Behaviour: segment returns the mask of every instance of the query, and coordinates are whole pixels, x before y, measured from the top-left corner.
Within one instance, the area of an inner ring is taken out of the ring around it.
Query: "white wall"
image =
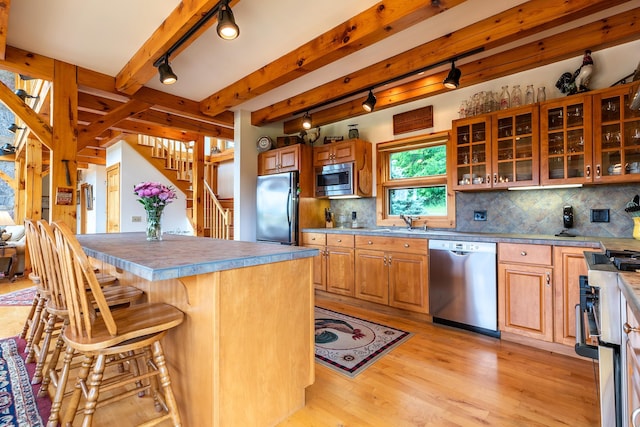
[[[121,220],[120,231],[125,232],[144,231],[146,226],[146,215],[143,205],[137,201],[137,197],[133,192],[134,186],[141,182],[148,181],[160,182],[166,185],[172,184],[157,169],[125,142],[119,142],[107,149],[107,167],[120,162],[120,191],[121,195],[120,216]],[[162,232],[186,233],[193,234],[193,230],[186,216],[186,196],[181,190],[176,190],[178,198],[165,207],[162,220]],[[142,222],[133,222],[131,218],[137,216],[142,217]],[[106,198],[106,190],[104,193]]]

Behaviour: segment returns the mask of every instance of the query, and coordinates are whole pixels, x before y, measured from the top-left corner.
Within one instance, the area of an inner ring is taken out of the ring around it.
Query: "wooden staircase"
[[[125,138],[128,144],[144,157],[157,169],[178,189],[187,194],[186,213],[194,228],[197,228],[193,221],[193,205],[194,201],[192,188],[193,164],[193,148],[194,142],[185,142],[143,135]],[[216,180],[215,174],[217,171],[210,162],[205,162],[205,188],[203,200],[204,206],[204,235],[207,237],[225,239],[233,239],[233,199],[219,200],[211,186]]]

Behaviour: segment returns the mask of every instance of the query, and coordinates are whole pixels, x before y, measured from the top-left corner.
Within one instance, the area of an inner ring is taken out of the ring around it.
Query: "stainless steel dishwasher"
[[[496,243],[437,240],[429,240],[429,304],[434,323],[439,323],[459,327],[492,336],[499,337],[497,321],[497,300]]]

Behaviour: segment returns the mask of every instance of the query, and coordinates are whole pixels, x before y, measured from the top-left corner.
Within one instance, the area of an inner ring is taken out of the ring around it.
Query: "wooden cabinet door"
[[[579,275],[587,275],[588,270],[583,253],[586,248],[556,246],[554,249],[554,300],[555,304],[554,317],[554,341],[563,344],[574,346],[576,341],[575,322],[575,307],[579,302],[580,295],[579,280]]]
[[[350,296],[354,296],[354,249],[339,247],[327,246],[327,252],[326,283],[328,292],[332,292],[338,294]]]
[[[287,172],[294,171],[299,169],[299,163],[300,145],[292,145],[294,146],[285,147],[280,149],[279,172]]]
[[[389,305],[395,307],[422,313],[427,313],[429,305],[428,300],[428,259],[426,255],[409,254],[398,252],[390,252],[387,256],[389,272]]]
[[[322,166],[327,164],[331,164],[333,155],[333,148],[330,144],[325,146],[313,147],[313,162],[314,166]]]
[[[272,150],[262,153],[260,153],[258,158],[259,162],[258,167],[259,165],[258,175],[264,175],[273,174],[278,172],[279,154],[278,150]]]
[[[357,249],[355,255],[355,296],[360,299],[387,305],[389,301],[388,270],[387,263],[387,256],[384,252],[364,249]]]
[[[549,342],[553,342],[553,315],[552,268],[535,266],[510,264],[499,264],[499,274],[498,285],[499,327],[501,331],[517,334]]]
[[[319,254],[313,258],[313,278],[314,288],[321,290],[326,291],[326,265],[325,246],[309,245],[305,245],[306,247],[319,249]]]
[[[541,150],[540,183],[544,185],[552,184],[589,183],[593,181],[594,173],[592,165],[593,161],[592,122],[592,102],[591,95],[577,95],[552,100],[541,104],[540,109],[540,129]]]
[[[354,161],[356,157],[356,140],[344,141],[346,142],[335,143],[335,145],[333,148],[333,159],[335,163],[342,163]]]
[[[492,115],[486,115],[480,116],[456,120],[452,123],[453,135],[449,145],[452,155],[449,161],[454,175],[453,190],[474,190],[492,187],[491,150]]]
[[[636,425],[640,420],[640,414],[633,412],[640,411],[640,331],[640,324],[628,304],[629,303],[625,303],[626,311],[626,323],[630,327],[635,329],[630,330],[623,341],[625,348],[621,350],[626,352],[626,358],[623,373],[626,378],[623,378],[623,385],[626,389],[627,401],[627,414],[631,422],[629,426]],[[633,420],[633,415],[637,416]]]

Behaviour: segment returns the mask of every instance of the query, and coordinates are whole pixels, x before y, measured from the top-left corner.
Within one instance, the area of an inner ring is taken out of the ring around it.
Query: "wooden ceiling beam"
[[[0,82],[0,99],[7,107],[10,110],[21,119],[34,135],[37,138],[45,145],[51,149],[53,142],[53,131],[50,125],[43,120],[32,108],[23,101],[8,87],[4,83]]]
[[[637,29],[640,25],[640,7],[632,10],[545,38],[476,61],[456,66],[462,70],[461,86],[469,86],[571,58],[576,56],[576,69],[580,64],[579,59],[585,49],[597,51],[638,39]],[[449,71],[443,71],[391,88],[376,92],[377,101],[375,107],[376,111],[392,107],[449,91],[441,84]],[[368,113],[362,109],[362,98],[318,111],[314,111],[312,117],[314,126],[321,126]],[[302,118],[284,121],[283,129],[285,134],[292,134],[302,130]],[[505,56],[512,60],[504,61]]]
[[[216,6],[219,0],[193,0],[189,1],[181,1],[178,5],[126,64],[116,77],[116,87],[118,91],[131,95],[135,93],[157,73],[157,69],[153,66],[154,62],[160,58],[182,37],[208,12]],[[187,47],[216,22],[216,18],[212,18],[178,48],[173,54],[174,57]],[[236,4],[239,0],[231,0],[230,5]]]
[[[181,130],[201,133],[206,135],[229,140],[233,140],[234,134],[233,128],[212,124],[210,120],[206,122],[186,117],[157,110],[153,108],[131,116],[130,118],[163,126],[166,126]],[[116,100],[86,93],[81,92],[79,95],[79,110],[84,111],[93,112],[101,114],[111,112],[125,104]],[[134,96],[134,100],[143,102]],[[144,100],[149,98],[142,97]]]
[[[356,94],[398,77],[405,75],[409,72],[433,65],[479,48],[487,50],[515,41],[521,38],[552,27],[557,26],[624,2],[624,0],[576,0],[569,2],[559,2],[555,0],[532,0],[459,30],[416,47],[402,53],[293,97],[252,112],[252,125],[260,126],[290,118],[292,115],[307,111],[318,105],[324,105],[328,102],[350,94]]]
[[[290,52],[201,101],[201,111],[206,114],[215,115],[265,93],[348,55],[371,45],[455,6],[467,0],[443,0],[436,2],[429,0],[416,0],[409,2],[405,0],[383,0],[361,13],[355,16]]]
[[[78,151],[88,146],[89,142],[114,125],[151,107],[151,104],[146,103],[136,100],[131,100],[128,102],[120,105],[109,113],[103,116],[98,120],[87,126],[79,126],[78,133]]]
[[[19,74],[21,74],[35,78],[51,81],[53,80],[53,72],[54,60],[45,56],[40,55],[7,45],[4,59],[0,59],[0,68]]]
[[[198,135],[197,133],[180,131],[157,125],[150,124],[137,121],[128,120],[124,120],[112,126],[111,129],[122,132],[137,134],[142,134],[164,138],[173,139],[183,141],[191,141],[196,139]],[[91,123],[101,118],[101,115],[84,111],[79,111],[78,116],[79,122],[86,124]]]
[[[0,59],[4,59],[6,54],[8,27],[10,6],[11,2],[10,0],[3,0],[0,4]]]

